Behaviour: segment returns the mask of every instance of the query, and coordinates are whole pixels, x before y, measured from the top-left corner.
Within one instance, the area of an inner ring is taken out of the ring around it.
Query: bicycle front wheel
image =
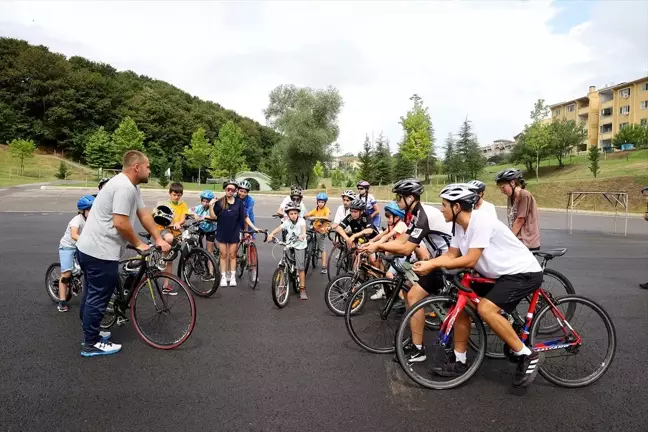
[[[450,331],[450,337],[444,342],[439,331],[440,326],[430,325],[430,316],[438,317],[446,320],[447,312],[455,305],[455,301],[449,296],[435,296],[425,298],[415,304],[408,310],[399,326],[395,336],[396,346],[396,355],[401,366],[406,374],[414,381],[421,386],[432,389],[449,389],[457,387],[467,381],[477,372],[486,354],[486,332],[483,323],[473,308],[465,306],[464,310],[475,326],[471,331],[467,354],[467,370],[459,376],[447,377],[442,368],[443,364],[450,360],[454,360],[454,347],[452,341],[454,337],[454,326]],[[414,315],[423,311],[426,318],[425,325],[421,325],[423,332],[423,345],[425,349],[425,359],[410,364],[405,356],[404,346],[411,341],[411,331],[412,321],[416,319]]]
[[[201,297],[209,297],[215,293],[219,287],[219,280],[217,280],[218,264],[215,258],[207,251],[201,248],[195,247],[185,256],[182,266],[179,267],[178,272],[183,278],[193,293]]]
[[[344,252],[343,248],[339,245],[332,249],[328,257],[328,261],[327,266],[329,283],[336,277],[340,275],[340,271],[339,266],[341,258]]]
[[[240,242],[237,249],[236,261],[237,263],[237,278],[240,279],[242,278],[246,265],[245,259],[246,257],[245,253],[246,251],[246,246],[244,242]]]
[[[335,277],[326,287],[324,295],[326,304],[329,310],[334,314],[338,316],[344,316],[347,302],[353,291],[354,285],[357,287],[359,285],[353,283],[354,275],[346,274]],[[359,301],[357,305],[361,305]]]
[[[247,264],[246,266],[248,283],[251,288],[255,290],[258,280],[258,252],[255,243],[249,243],[247,251]]]
[[[610,316],[600,305],[585,297],[573,295],[556,298],[554,305],[548,304],[535,317],[531,325],[529,342],[531,348],[545,353],[545,359],[539,370],[540,374],[550,382],[558,386],[574,388],[587,386],[600,378],[609,368],[614,358],[616,349],[616,331]],[[572,312],[572,317],[563,321],[568,311]],[[553,333],[547,334],[547,328],[556,328]],[[548,326],[546,321],[558,324]]]
[[[135,289],[131,301],[131,317],[135,330],[145,343],[155,348],[166,350],[176,348],[185,342],[191,334],[195,326],[196,316],[196,309],[194,299],[185,283],[178,277],[170,273],[158,272],[144,278]],[[169,294],[163,294],[163,289],[168,290]]]
[[[279,308],[283,308],[287,305],[289,298],[289,292],[290,278],[287,269],[283,267],[278,267],[273,274],[271,291],[274,304]]]

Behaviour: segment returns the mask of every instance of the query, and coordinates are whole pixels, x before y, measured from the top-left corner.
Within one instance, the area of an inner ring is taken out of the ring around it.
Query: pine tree
[[[373,176],[377,184],[382,185],[391,183],[392,177],[392,158],[389,146],[389,141],[381,132],[376,141]]]
[[[474,179],[482,172],[486,165],[486,159],[483,155],[479,147],[478,141],[472,131],[471,123],[466,117],[458,133],[458,138],[456,144],[456,152],[460,155],[462,163],[461,175]]]
[[[365,140],[363,146],[363,151],[358,154],[359,161],[360,165],[358,174],[358,178],[362,180],[368,181],[369,183],[373,183],[374,163],[374,152],[371,145],[368,135],[366,135]]]
[[[461,161],[460,156],[456,151],[455,146],[455,140],[452,133],[449,133],[446,139],[445,144],[445,156],[443,164],[444,171],[447,176],[448,181],[451,182],[456,181],[457,176],[460,174]]]
[[[394,157],[393,180],[396,181],[401,180],[406,178],[410,178],[414,176],[415,168],[415,164],[403,156],[403,154],[399,151]]]

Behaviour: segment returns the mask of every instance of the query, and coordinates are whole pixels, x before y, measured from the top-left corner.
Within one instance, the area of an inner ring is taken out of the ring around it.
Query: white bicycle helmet
[[[285,205],[284,210],[285,213],[288,214],[288,212],[292,210],[301,211],[301,209],[300,205],[292,201],[290,201]]]
[[[482,181],[476,180],[471,180],[466,184],[470,186],[478,193],[484,192],[486,188],[486,186]]]
[[[444,187],[441,192],[439,196],[441,198],[454,203],[455,202],[466,203],[472,206],[478,201],[479,197],[476,192],[474,186],[464,183],[458,184],[451,184]]]
[[[353,201],[354,200],[355,200],[357,196],[355,192],[352,190],[346,190],[341,194],[342,198],[346,197]]]

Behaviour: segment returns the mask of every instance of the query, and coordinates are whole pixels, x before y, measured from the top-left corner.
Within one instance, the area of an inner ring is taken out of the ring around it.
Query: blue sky
[[[559,9],[558,15],[549,22],[550,27],[557,33],[568,33],[571,28],[577,25],[584,23],[590,19],[592,9],[594,8],[597,2],[593,1],[561,0],[554,2]]]

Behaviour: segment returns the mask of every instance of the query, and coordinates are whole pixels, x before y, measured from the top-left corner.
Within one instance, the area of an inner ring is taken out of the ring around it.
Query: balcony
[[[589,106],[583,106],[578,108],[578,115],[581,116],[588,116],[589,114]]]

